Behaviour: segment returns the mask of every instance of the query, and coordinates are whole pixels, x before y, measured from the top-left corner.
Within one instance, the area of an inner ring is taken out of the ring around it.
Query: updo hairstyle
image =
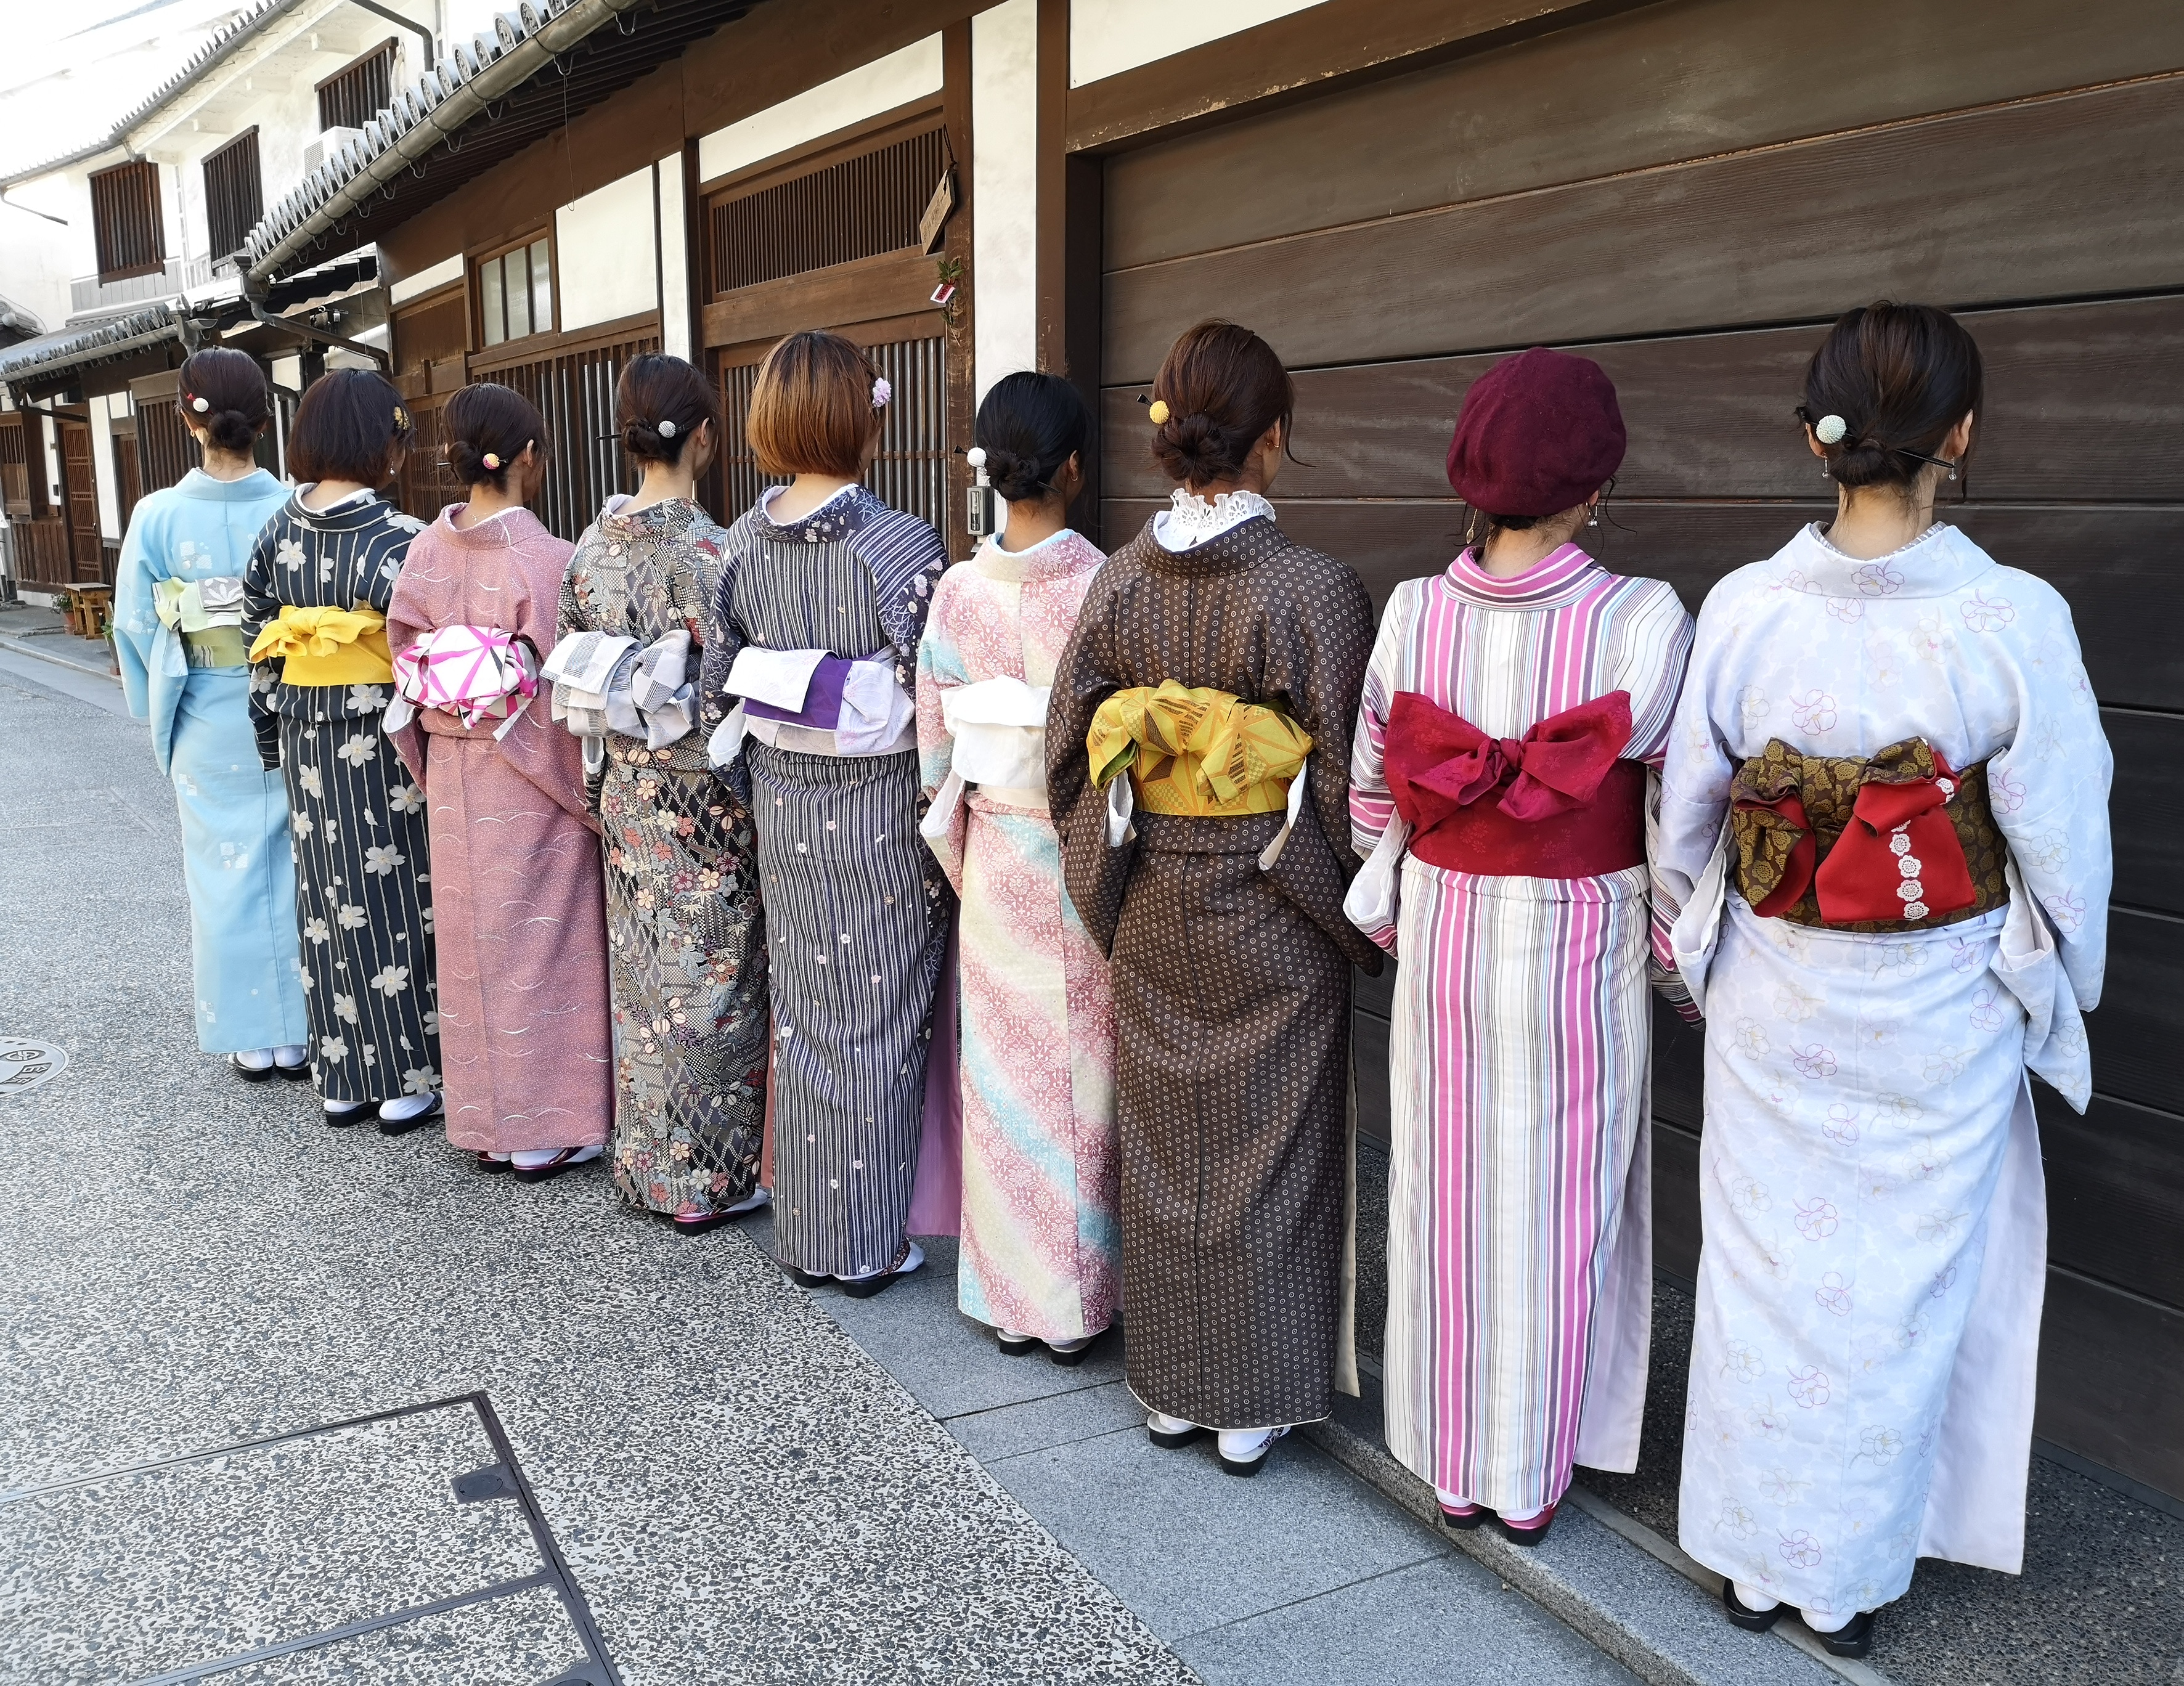
[[[756,375],[747,422],[747,437],[762,471],[776,476],[809,474],[855,479],[865,471],[865,452],[878,433],[885,415],[876,392],[879,374],[862,348],[838,334],[806,330],[788,336],[769,350]]]
[[[985,472],[997,495],[1008,503],[1040,499],[1056,492],[1055,480],[1072,455],[1081,455],[1088,445],[1091,426],[1090,412],[1074,384],[1057,375],[1018,370],[996,381],[980,405],[974,426],[974,442],[985,453]]]
[[[445,459],[451,472],[465,486],[490,485],[498,492],[505,492],[510,468],[527,446],[537,445],[543,456],[546,427],[542,415],[531,402],[508,387],[491,382],[477,382],[465,387],[448,398],[443,413]],[[490,465],[484,459],[489,455],[495,460]]]
[[[176,405],[187,423],[206,429],[212,448],[230,454],[248,454],[270,421],[270,396],[263,370],[254,358],[233,348],[217,347],[199,350],[187,358],[180,372]]]
[[[299,484],[333,480],[376,488],[387,481],[396,448],[408,440],[413,424],[396,388],[378,372],[359,369],[344,368],[327,371],[303,392],[288,437],[287,459],[290,472]]]
[[[624,450],[636,461],[677,465],[690,438],[702,424],[712,424],[717,444],[722,417],[717,394],[710,383],[688,361],[666,354],[649,353],[634,358],[624,369],[616,387],[616,423]]]
[[[1895,487],[1908,496],[1918,476],[1939,453],[1954,426],[1983,402],[1983,368],[1979,348],[1969,332],[1948,313],[1930,306],[1881,302],[1849,311],[1838,320],[1808,365],[1800,419],[1817,428],[1824,417],[1841,417],[1846,431],[1839,442],[1821,441],[1830,475],[1842,486]]]
[[[1284,453],[1288,453],[1295,393],[1290,375],[1267,342],[1246,328],[1225,321],[1208,320],[1186,331],[1171,347],[1154,381],[1153,398],[1167,405],[1167,415],[1153,426],[1153,459],[1170,481],[1181,484],[1201,485],[1236,478],[1258,441],[1276,421],[1282,424]]]

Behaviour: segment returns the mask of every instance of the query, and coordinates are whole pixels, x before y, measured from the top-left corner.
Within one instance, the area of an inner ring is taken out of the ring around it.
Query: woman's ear
[[[1811,423],[1802,423],[1802,429],[1812,454],[1825,460],[1826,456],[1825,448],[1818,439]]]

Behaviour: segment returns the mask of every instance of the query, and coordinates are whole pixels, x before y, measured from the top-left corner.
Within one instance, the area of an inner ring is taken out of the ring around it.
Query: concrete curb
[[[1396,1461],[1379,1440],[1377,1402],[1342,1400],[1335,1417],[1301,1430],[1341,1466],[1553,1615],[1652,1686],[1834,1686],[1845,1680],[1860,1686],[1896,1686],[1888,1678],[1864,1664],[1832,1657],[1791,1617],[1765,1635],[1731,1628],[1720,1613],[1719,1580],[1660,1536],[1581,1488],[1573,1488],[1547,1539],[1536,1548],[1515,1547],[1490,1526],[1460,1534],[1444,1529],[1433,1491]]]
[[[85,676],[103,679],[119,686],[120,676],[109,670],[93,667],[39,648],[34,640],[18,634],[0,632],[0,648],[19,655],[62,668]]]

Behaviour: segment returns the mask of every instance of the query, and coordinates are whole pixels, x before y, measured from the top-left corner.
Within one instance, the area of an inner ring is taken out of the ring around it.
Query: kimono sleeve
[[[1679,907],[1685,904],[1715,851],[1728,811],[1730,787],[1736,770],[1724,729],[1717,726],[1713,702],[1717,693],[1733,699],[1739,676],[1734,671],[1737,655],[1726,631],[1733,609],[1724,599],[1724,587],[1717,587],[1701,611],[1681,687],[1667,734],[1661,770],[1658,837],[1652,865],[1657,888]]]
[[[1694,640],[1694,621],[1668,584],[1653,581],[1652,592],[1630,618],[1618,665],[1618,681],[1631,698],[1632,736],[1623,754],[1648,768],[1646,840],[1649,865],[1657,855],[1660,839],[1661,769],[1666,758]],[[1686,897],[1676,883],[1651,871],[1648,978],[1653,988],[1689,1023],[1701,1017],[1674,961],[1671,933]]]
[[[1104,955],[1111,952],[1137,846],[1134,830],[1110,845],[1106,793],[1093,783],[1086,739],[1095,713],[1123,683],[1117,674],[1113,621],[1117,609],[1113,562],[1093,581],[1053,676],[1045,731],[1045,751],[1050,815],[1058,836],[1066,888],[1088,932]]]
[[[117,575],[113,623],[116,657],[127,704],[133,717],[148,719],[152,709],[151,682],[162,632],[154,605],[153,562],[148,550],[148,531],[158,504],[141,504],[133,515],[124,538]]]
[[[739,553],[733,531],[723,545],[719,576],[705,608],[703,629],[704,643],[699,676],[699,728],[708,737],[732,710],[736,700],[725,691],[729,671],[747,641],[733,612],[733,597],[739,572]],[[592,629],[567,624],[565,612],[565,631]]]
[[[918,648],[915,698],[922,789],[928,802],[935,803],[923,834],[952,886],[960,896],[967,818],[962,800],[962,783],[953,776],[954,738],[944,717],[947,694],[967,682],[967,671],[960,649],[951,634],[949,580],[945,576],[934,593],[934,599]]]
[[[432,628],[429,609],[418,600],[426,588],[417,584],[418,575],[406,572],[394,581],[386,609],[386,633],[390,656],[397,658]],[[413,780],[421,788],[426,787],[426,748],[421,727],[414,717],[405,725],[386,732]]]
[[[1397,859],[1375,859],[1384,837],[1398,821],[1385,770],[1386,732],[1417,597],[1417,581],[1399,584],[1381,623],[1368,665],[1351,741],[1349,802],[1350,838],[1352,852],[1369,863],[1367,871],[1388,883],[1384,917],[1359,926],[1374,943],[1392,955],[1396,952],[1396,886],[1401,877],[1398,839],[1389,839],[1387,849]]]
[[[259,533],[252,548],[244,574],[244,610],[242,633],[248,645],[281,613],[282,604],[277,593],[274,572],[277,542],[282,533],[282,518],[276,515]],[[270,771],[281,767],[278,711],[272,706],[272,693],[279,676],[272,662],[253,663],[249,681],[249,711],[262,765]]]

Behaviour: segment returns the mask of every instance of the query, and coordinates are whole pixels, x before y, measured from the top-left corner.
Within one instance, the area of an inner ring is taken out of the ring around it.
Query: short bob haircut
[[[393,449],[408,439],[412,423],[395,387],[376,372],[354,369],[330,370],[303,392],[287,444],[290,475],[299,484],[327,481],[348,481],[376,488],[389,480]]]
[[[722,418],[716,389],[693,364],[680,358],[660,353],[647,353],[633,359],[623,370],[616,387],[616,425],[624,449],[633,460],[675,466],[701,425],[711,424],[716,451],[720,442]]]
[[[860,347],[838,335],[807,330],[788,336],[768,353],[758,370],[748,417],[747,437],[761,469],[770,476],[811,474],[855,478],[864,473],[866,451],[878,433],[884,411],[874,398],[878,373]]]

